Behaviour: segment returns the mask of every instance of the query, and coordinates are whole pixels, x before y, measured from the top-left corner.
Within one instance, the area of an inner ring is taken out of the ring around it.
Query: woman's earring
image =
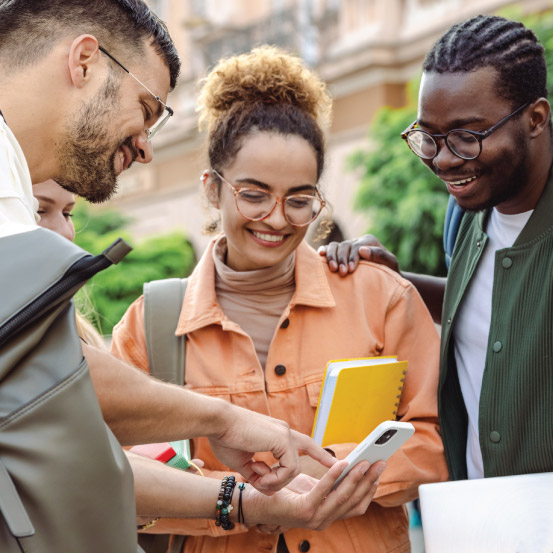
[[[215,182],[209,178],[211,173],[207,170],[202,173],[201,179],[200,179],[204,187],[205,193],[209,203],[213,208],[219,209],[218,189]]]

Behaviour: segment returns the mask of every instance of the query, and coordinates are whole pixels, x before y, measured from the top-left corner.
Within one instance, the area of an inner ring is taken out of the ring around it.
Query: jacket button
[[[494,443],[499,443],[501,439],[500,433],[496,431],[492,431],[490,434],[490,440]]]
[[[300,552],[305,553],[309,551],[310,549],[310,545],[309,541],[305,540],[304,540],[300,542],[298,547]]]
[[[287,329],[290,323],[290,322],[289,318],[287,318],[282,322],[281,327],[283,329]]]
[[[502,349],[502,344],[500,341],[496,341],[493,345],[493,351],[497,353],[501,351]]]
[[[503,268],[508,269],[512,266],[513,263],[511,258],[507,257],[506,257],[502,259],[502,264]]]
[[[281,376],[285,374],[286,372],[286,368],[284,365],[280,364],[278,365],[276,365],[275,370],[274,368],[276,374],[279,376]]]

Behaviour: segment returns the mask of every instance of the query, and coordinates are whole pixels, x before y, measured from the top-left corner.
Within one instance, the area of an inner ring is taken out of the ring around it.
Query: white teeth
[[[265,241],[274,242],[280,242],[284,240],[284,236],[283,235],[279,235],[265,234],[253,231],[251,232],[258,238]]]
[[[462,185],[472,181],[476,179],[476,178],[477,177],[473,176],[471,177],[457,181],[446,181],[451,185]]]
[[[118,154],[120,161],[120,170],[123,171],[124,169],[125,159],[125,155],[123,151],[119,150],[118,153]]]

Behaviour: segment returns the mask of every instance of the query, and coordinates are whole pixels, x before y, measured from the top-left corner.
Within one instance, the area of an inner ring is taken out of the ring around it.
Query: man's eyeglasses
[[[154,137],[174,114],[173,110],[162,101],[159,96],[155,94],[141,81],[103,47],[99,45],[99,49],[127,73],[155,98],[154,99],[162,105],[164,109],[162,114],[153,126],[145,130],[148,143],[154,138]]]
[[[444,134],[432,134],[418,128],[417,121],[413,122],[401,135],[413,152],[422,159],[432,160],[438,153],[439,149],[437,139],[444,139],[449,150],[455,155],[465,160],[470,160],[475,159],[482,153],[482,141],[489,136],[503,125],[511,118],[527,107],[530,103],[525,103],[513,112],[503,118],[487,130],[482,132],[475,131],[464,129],[453,129]]]
[[[302,227],[307,225],[316,219],[326,204],[317,188],[314,188],[314,194],[293,194],[280,198],[271,193],[261,189],[252,187],[238,188],[234,186],[218,172],[213,170],[214,174],[218,177],[230,188],[234,195],[236,207],[241,216],[250,221],[260,221],[267,218],[274,210],[278,203],[282,203],[284,216],[287,222],[293,226]]]

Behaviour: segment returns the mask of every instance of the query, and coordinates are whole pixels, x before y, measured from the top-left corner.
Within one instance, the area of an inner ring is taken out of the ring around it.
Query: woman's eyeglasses
[[[238,188],[233,185],[219,173],[213,169],[214,174],[226,184],[234,194],[236,208],[242,217],[251,221],[260,221],[268,217],[273,211],[278,203],[282,203],[284,216],[287,222],[291,225],[301,227],[309,224],[316,219],[326,204],[317,188],[314,188],[314,194],[293,194],[280,198],[271,193],[259,188],[248,187]]]

